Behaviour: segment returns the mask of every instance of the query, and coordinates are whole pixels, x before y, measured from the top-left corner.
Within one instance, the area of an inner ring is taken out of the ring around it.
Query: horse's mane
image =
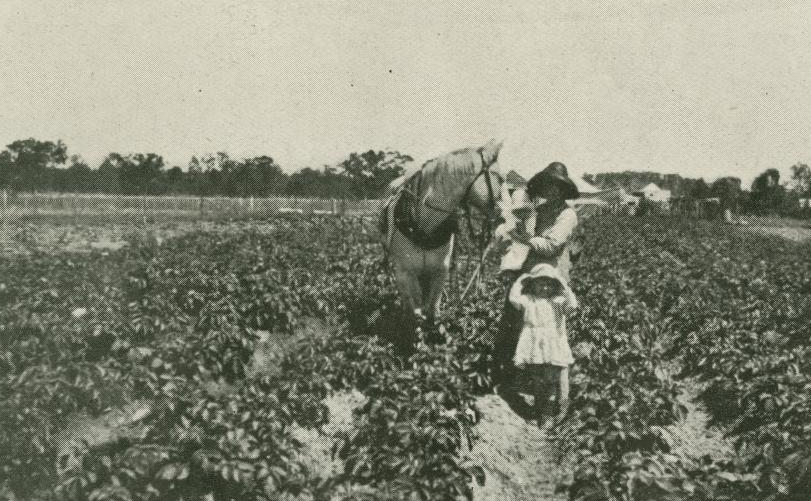
[[[468,179],[477,174],[481,168],[482,159],[489,164],[494,163],[502,144],[490,141],[483,147],[471,147],[459,149],[426,161],[422,166],[419,171],[406,181],[408,187],[414,190],[414,184],[418,182],[423,186],[432,186],[440,192],[448,192],[455,188],[461,180]]]
[[[450,191],[463,179],[468,179],[480,170],[479,148],[463,148],[435,158],[428,161],[421,168],[422,181],[425,185],[432,186],[441,192]]]

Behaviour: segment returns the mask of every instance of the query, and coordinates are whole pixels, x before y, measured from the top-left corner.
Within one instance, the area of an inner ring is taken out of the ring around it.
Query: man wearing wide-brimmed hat
[[[565,201],[578,198],[579,194],[577,187],[568,175],[566,166],[559,162],[552,162],[546,168],[529,179],[526,190],[527,195],[536,206],[535,228],[531,235],[527,235],[512,231],[509,236],[513,241],[529,245],[530,249],[520,271],[525,273],[540,263],[547,263],[555,267],[568,283],[571,264],[570,251],[570,242],[578,222],[577,214]],[[510,358],[514,352],[520,327],[521,315],[506,299],[500,339],[496,342],[495,353],[497,369],[502,375],[502,383],[509,383],[510,376]],[[508,291],[518,274],[512,272],[505,285]]]
[[[527,241],[532,248],[523,268],[525,272],[539,263],[547,263],[556,267],[568,282],[571,264],[569,248],[570,240],[578,223],[577,212],[565,202],[578,198],[579,192],[574,182],[569,178],[566,166],[559,162],[554,162],[531,178],[527,185],[527,195],[534,200],[542,199],[537,208],[535,235]]]

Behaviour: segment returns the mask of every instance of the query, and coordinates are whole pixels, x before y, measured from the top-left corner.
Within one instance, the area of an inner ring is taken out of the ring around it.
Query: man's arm
[[[509,222],[505,222],[498,226],[494,232],[491,248],[499,254],[503,254],[504,252],[511,242],[510,232],[514,225]]]
[[[572,235],[578,222],[576,212],[572,209],[567,208],[560,214],[552,227],[547,230],[541,235],[529,239],[529,245],[531,245],[534,251],[544,257],[549,257],[557,255]]]

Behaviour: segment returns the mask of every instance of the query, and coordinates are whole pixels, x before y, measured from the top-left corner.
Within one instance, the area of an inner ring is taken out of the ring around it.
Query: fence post
[[[7,236],[7,224],[8,202],[8,193],[6,189],[2,189],[2,213],[0,216],[2,219],[2,240],[3,246],[2,250],[5,251],[5,245],[8,239]]]

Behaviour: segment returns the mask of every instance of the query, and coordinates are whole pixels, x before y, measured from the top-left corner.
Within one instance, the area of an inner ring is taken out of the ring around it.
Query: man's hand
[[[529,240],[530,236],[529,233],[524,230],[523,231],[519,228],[515,228],[508,232],[509,237],[514,241],[527,245],[529,245]]]

